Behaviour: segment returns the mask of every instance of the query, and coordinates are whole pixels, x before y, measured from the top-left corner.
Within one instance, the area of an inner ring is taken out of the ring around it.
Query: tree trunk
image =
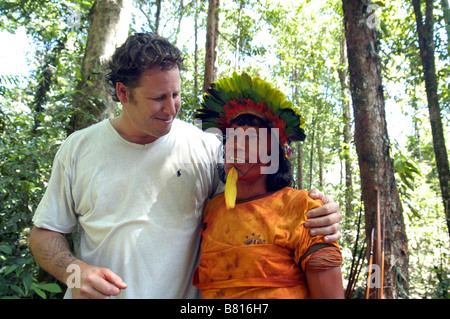
[[[180,0],[179,3],[179,11],[178,22],[175,36],[175,40],[174,42],[175,44],[178,43],[178,37],[180,33],[181,27],[181,23],[183,18],[186,11],[186,8],[183,0]],[[188,6],[191,5],[193,4],[189,4]],[[197,32],[196,30],[195,32]]]
[[[351,137],[352,133],[351,129],[351,125],[350,102],[348,92],[349,87],[348,84],[348,74],[346,66],[347,57],[346,53],[345,34],[342,34],[342,37],[340,41],[340,68],[338,69],[338,73],[340,81],[342,96],[341,95],[342,103],[344,128],[343,129],[343,137],[344,141],[343,150],[343,155],[345,166],[345,183],[346,187],[345,192],[345,217],[353,217],[353,206],[352,202],[353,196],[353,185],[352,180],[353,176],[352,171],[352,166],[350,154]]]
[[[298,142],[297,144],[298,150],[297,157],[298,161],[297,170],[297,189],[303,189],[303,146],[303,142]]]
[[[298,142],[297,145],[297,175],[296,188],[301,190],[303,187],[303,142]],[[297,68],[294,66],[292,73],[292,80],[294,84],[293,99],[294,105],[298,107],[300,109],[299,105],[300,105],[299,99],[298,72]]]
[[[323,135],[319,135],[317,141],[317,146],[319,169],[319,189],[322,190],[323,190],[324,184],[324,172],[323,174],[324,168],[324,159],[322,142],[323,138]]]
[[[88,35],[84,57],[81,68],[81,74],[82,78],[77,85],[77,95],[74,101],[74,114],[71,120],[71,130],[74,131],[84,128],[101,120],[115,115],[116,107],[117,103],[113,101],[108,91],[108,87],[105,81],[104,76],[105,72],[104,67],[105,62],[110,58],[117,46],[121,45],[126,39],[128,35],[129,26],[131,21],[131,12],[132,0],[97,0],[93,6],[89,14],[89,24]]]
[[[315,120],[313,119],[312,131],[311,136],[310,154],[309,173],[309,191],[312,187],[313,183],[313,161],[314,155],[315,141],[315,137],[316,125],[314,124]]]
[[[195,35],[194,33],[195,39],[194,60],[194,93],[196,98],[197,98],[199,94],[198,95],[199,90],[198,79],[199,70],[198,69],[199,65],[198,60],[199,62],[198,39],[198,27],[199,11],[200,11],[199,7],[200,5],[199,0],[196,0],[195,5],[195,23],[194,27],[195,29]]]
[[[370,248],[372,229],[377,235],[377,227],[378,195],[381,214],[380,224],[386,226],[380,233],[385,233],[384,242],[385,259],[384,268],[384,298],[404,298],[408,296],[408,266],[409,258],[408,245],[400,202],[394,176],[393,162],[389,154],[389,145],[385,117],[385,108],[382,83],[380,62],[377,52],[376,30],[370,28],[367,19],[369,13],[367,9],[372,3],[367,0],[343,0],[344,21],[348,56],[348,64],[355,122],[355,142],[358,155],[360,170],[362,194],[365,210],[365,224],[367,243]],[[381,282],[377,276],[382,268],[382,263],[379,257],[375,259],[375,286],[379,289]],[[377,257],[381,255],[380,249],[374,253]]]
[[[47,94],[50,90],[52,83],[53,85],[54,70],[52,69],[56,65],[57,61],[60,57],[60,53],[65,49],[67,38],[65,35],[62,39],[58,39],[55,47],[50,50],[47,46],[50,46],[50,43],[46,43],[46,47],[42,64],[39,68],[37,72],[37,76],[38,82],[35,94],[32,103],[32,110],[34,113],[34,120],[33,133],[37,135],[37,130],[40,125],[41,121],[41,114],[44,110],[44,106],[47,100]]]
[[[205,92],[209,87],[216,79],[216,75],[215,64],[217,56],[216,52],[217,48],[218,40],[217,36],[218,32],[218,16],[219,0],[209,0],[208,14],[207,19],[206,49],[205,58],[205,71],[203,91]]]
[[[237,28],[236,32],[237,34],[235,46],[235,66],[234,66],[236,71],[239,72],[240,49],[240,45],[241,39],[240,41],[241,25],[241,19],[243,7],[243,1],[240,1],[240,5],[238,13],[237,22]]]
[[[139,10],[143,15],[146,18],[148,26],[153,34],[159,35],[160,33],[161,9],[161,0],[157,0],[153,3],[149,1],[141,0],[137,0],[137,5],[139,9]],[[152,7],[150,6],[156,6],[156,10],[153,18],[150,14],[152,10],[148,7]]]
[[[155,22],[155,34],[159,34],[161,32],[159,31],[160,25],[161,7],[161,0],[156,0],[156,5]]]
[[[433,0],[426,0],[425,25],[423,22],[421,8],[421,4],[419,0],[412,0],[415,14],[417,27],[420,53],[422,61],[425,83],[432,133],[434,150],[444,209],[447,222],[448,232],[450,237],[450,213],[449,209],[450,199],[450,175],[449,164],[441,118],[441,112],[439,104],[438,89],[438,84],[437,80],[434,53],[434,31]]]
[[[447,53],[450,54],[450,8],[448,0],[441,0],[441,5],[443,13],[447,36]]]

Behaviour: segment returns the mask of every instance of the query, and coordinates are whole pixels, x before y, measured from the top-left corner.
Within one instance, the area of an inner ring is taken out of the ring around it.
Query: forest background
[[[214,79],[230,75],[234,70],[260,76],[279,87],[294,103],[306,120],[307,141],[292,145],[296,187],[307,189],[315,186],[340,203],[343,216],[340,243],[344,258],[343,277],[349,298],[365,298],[371,238],[364,225],[367,217],[362,196],[359,159],[355,145],[355,124],[346,50],[343,6],[341,1],[198,0],[114,1],[72,0],[54,1],[0,0],[0,29],[3,39],[14,39],[26,33],[26,49],[15,56],[2,54],[0,79],[0,298],[60,298],[64,287],[39,269],[29,251],[28,238],[33,214],[45,190],[54,156],[61,142],[73,131],[108,116],[120,113],[119,105],[113,104],[103,92],[101,81],[103,62],[130,32],[155,32],[167,38],[184,51],[187,69],[182,72],[182,109],[178,117],[193,123],[193,111],[199,107],[204,87]],[[424,18],[431,11],[433,54],[436,67],[437,91],[446,149],[449,145],[450,78],[449,37],[450,31],[448,1],[391,1],[364,2],[366,28],[376,36],[376,44],[366,47],[379,63],[382,78],[389,145],[389,157],[395,171],[395,183],[400,199],[408,249],[407,272],[394,262],[386,271],[398,277],[395,288],[397,298],[449,298],[449,232],[436,163],[426,87],[421,58],[414,3],[421,5]],[[15,59],[26,51],[26,68],[22,71]],[[8,51],[12,42],[2,41],[2,51]],[[97,26],[100,20],[106,28]],[[107,27],[113,20],[115,27]]]

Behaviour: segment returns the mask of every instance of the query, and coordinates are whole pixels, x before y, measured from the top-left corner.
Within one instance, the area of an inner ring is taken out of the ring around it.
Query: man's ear
[[[130,91],[131,89],[127,87],[127,86],[120,82],[117,82],[116,85],[116,90],[117,96],[119,100],[122,104],[127,103],[129,102],[130,96]]]

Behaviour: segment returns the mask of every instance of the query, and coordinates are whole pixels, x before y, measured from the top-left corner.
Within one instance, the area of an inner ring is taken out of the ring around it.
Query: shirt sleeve
[[[322,247],[316,251],[310,254],[310,256],[303,266],[306,273],[307,272],[317,272],[329,270],[329,269],[340,266],[342,263],[342,256],[339,248],[331,244],[326,244],[328,245]]]
[[[35,226],[62,233],[71,233],[76,229],[77,223],[77,218],[74,210],[74,206],[71,194],[71,179],[68,167],[70,163],[67,145],[63,144],[57,153],[54,160],[51,175],[44,195],[36,210],[32,220]]]
[[[337,242],[330,243],[326,243],[323,236],[310,236],[310,228],[303,227],[305,219],[302,218],[296,230],[298,234],[298,242],[295,249],[295,261],[302,270],[303,271],[310,270],[319,271],[326,270],[333,267],[338,266],[342,263],[342,259],[338,244]],[[322,206],[324,204],[319,200],[314,200],[307,196],[304,203],[306,208],[304,213],[314,208]]]

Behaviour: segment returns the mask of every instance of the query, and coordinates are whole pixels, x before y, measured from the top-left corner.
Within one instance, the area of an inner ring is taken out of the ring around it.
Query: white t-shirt
[[[198,260],[200,236],[203,209],[208,199],[223,188],[217,173],[216,165],[221,159],[220,141],[212,134],[205,133],[196,127],[176,119],[169,133],[150,144],[145,145],[133,144],[123,139],[112,126],[108,119],[69,136],[56,155],[51,177],[45,194],[35,213],[33,221],[36,226],[63,233],[72,233],[79,223],[81,227],[78,257],[86,263],[108,268],[121,277],[128,286],[117,296],[124,298],[199,298],[198,290],[192,286],[192,277]],[[70,288],[65,296],[70,298]]]

